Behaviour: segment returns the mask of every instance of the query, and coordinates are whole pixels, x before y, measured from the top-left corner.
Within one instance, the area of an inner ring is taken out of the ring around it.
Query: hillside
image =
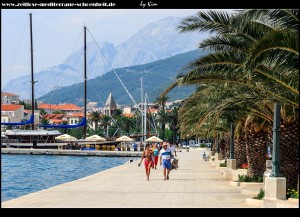
[[[172,57],[146,64],[116,69],[115,70],[137,103],[140,102],[140,87],[141,85],[140,78],[143,77],[144,83],[144,90],[148,95],[150,102],[154,101],[165,88],[170,85],[178,73],[183,73],[183,69],[188,63],[205,54],[203,51],[197,50],[177,55]],[[113,72],[109,70],[109,72],[94,79],[87,80],[87,97],[88,101],[96,101],[101,107],[105,102],[111,90],[117,104],[129,105],[133,105],[132,101]],[[38,98],[46,103],[74,103],[80,106],[83,106],[83,102],[84,82],[80,83],[58,89]],[[194,87],[177,87],[168,94],[171,100],[182,99],[188,96],[194,91]]]
[[[111,43],[98,40],[97,45],[89,36],[87,39],[87,60],[88,78],[95,78],[104,74],[111,69],[111,64],[116,68],[120,68],[149,63],[183,53],[196,49],[198,44],[206,35],[195,32],[179,33],[176,28],[180,22],[182,18],[174,17],[168,17],[149,24],[139,30],[127,40],[117,46]],[[38,97],[48,93],[58,87],[63,87],[82,82],[84,56],[83,47],[71,54],[57,66],[50,67],[39,72],[35,72],[35,79],[39,81],[35,85],[35,96]],[[9,81],[2,90],[8,92],[20,95],[20,99],[30,99],[31,93],[31,76],[29,74]]]

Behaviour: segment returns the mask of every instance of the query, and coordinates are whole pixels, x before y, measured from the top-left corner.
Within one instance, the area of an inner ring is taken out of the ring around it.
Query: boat
[[[58,148],[69,144],[66,142],[56,142],[55,137],[63,134],[56,130],[39,130],[34,129],[34,85],[36,81],[34,80],[33,65],[33,51],[32,28],[32,14],[30,12],[30,25],[31,59],[31,76],[32,98],[32,114],[29,120],[24,122],[13,122],[1,123],[1,125],[15,126],[31,124],[32,128],[31,130],[18,130],[20,129],[7,130],[6,132],[2,132],[1,137],[1,147],[4,148]],[[85,33],[84,36],[84,79],[84,88],[85,86],[84,95],[85,100],[84,103],[84,117],[80,123],[76,125],[39,125],[39,127],[48,128],[69,128],[84,127],[84,139],[86,136],[86,75],[86,27],[84,26]]]
[[[23,130],[15,129],[13,130],[7,130],[3,136],[1,134],[1,148],[59,148],[59,147],[67,145],[65,142],[59,143],[56,142],[55,137],[60,135],[63,134],[56,130],[49,131],[45,130]]]

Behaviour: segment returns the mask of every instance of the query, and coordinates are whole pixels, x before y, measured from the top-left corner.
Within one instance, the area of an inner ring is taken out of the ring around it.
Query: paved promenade
[[[2,208],[9,207],[48,208],[100,208],[105,207],[134,208],[138,207],[155,208],[209,208],[218,207],[226,208],[233,207],[237,208],[244,207],[251,207],[245,203],[246,195],[241,195],[239,187],[228,186],[229,181],[224,179],[218,170],[208,162],[202,160],[200,149],[191,149],[189,153],[185,151],[178,153],[180,169],[171,171],[170,176],[170,180],[164,181],[162,169],[160,166],[156,169],[151,170],[150,181],[146,180],[145,170],[143,165],[140,167],[137,166],[139,160],[132,163],[123,165],[77,180],[7,201],[2,203]]]

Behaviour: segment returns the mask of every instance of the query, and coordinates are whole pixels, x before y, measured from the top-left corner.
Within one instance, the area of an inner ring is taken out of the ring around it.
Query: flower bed
[[[238,175],[238,178],[239,182],[259,182],[259,183],[263,182],[263,177],[258,177],[254,176],[250,177],[252,176],[242,175]]]
[[[286,192],[287,198],[287,199],[291,198],[295,199],[299,199],[299,192],[294,189],[287,189],[287,194]]]
[[[249,167],[249,166],[246,162],[244,165],[243,163],[240,167],[240,169],[248,169]]]

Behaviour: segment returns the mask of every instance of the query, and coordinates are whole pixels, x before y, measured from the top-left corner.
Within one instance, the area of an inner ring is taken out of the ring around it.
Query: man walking
[[[171,142],[169,143],[170,145],[171,155],[171,159],[175,158],[173,157],[176,156],[177,158],[176,149],[176,145]]]
[[[164,180],[169,180],[169,174],[172,167],[170,160],[171,158],[171,152],[170,148],[167,147],[167,143],[165,142],[163,142],[162,147],[163,147],[160,152],[159,157],[160,155],[160,165],[164,166],[163,167]]]

